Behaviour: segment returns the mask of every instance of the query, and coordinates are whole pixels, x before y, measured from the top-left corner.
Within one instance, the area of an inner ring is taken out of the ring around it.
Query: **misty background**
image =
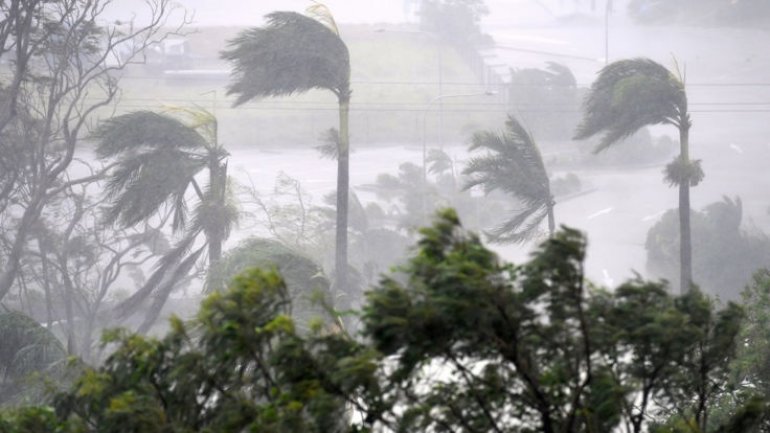
[[[603,152],[594,153],[599,139],[574,140],[592,84],[604,66],[623,59],[650,58],[684,84],[691,121],[689,158],[700,163],[706,178],[691,191],[695,283],[721,300],[737,300],[754,271],[770,265],[770,178],[765,167],[770,153],[769,9],[761,2],[614,0],[329,1],[325,3],[349,52],[350,224],[348,232],[352,289],[345,302],[358,307],[364,292],[411,255],[420,228],[429,224],[437,208],[455,207],[465,226],[474,231],[505,260],[522,263],[549,233],[549,220],[584,231],[589,239],[586,275],[599,286],[613,287],[637,275],[678,283],[678,194],[664,180],[663,171],[679,152],[679,132],[670,125],[650,125]],[[51,46],[33,56],[32,74],[19,80],[25,117],[7,110],[10,132],[3,143],[0,195],[1,259],[0,300],[54,329],[72,352],[94,359],[100,329],[119,324],[145,332],[159,332],[170,313],[192,314],[203,294],[221,288],[244,267],[294,262],[297,281],[328,290],[333,286],[338,165],[340,101],[336,93],[318,89],[273,97],[247,98],[235,107],[233,60],[223,56],[243,30],[266,25],[264,15],[279,9],[303,13],[316,3],[300,0],[274,1],[188,0],[169,3],[161,13],[140,2],[115,0],[92,18],[94,28],[106,29],[73,52],[60,46],[65,37],[42,38]],[[484,153],[484,140],[513,131],[509,116],[526,132],[535,193],[474,183],[474,165]],[[89,84],[71,87],[60,85],[74,78],[45,76],[60,63]],[[5,80],[13,83],[17,58],[4,52],[0,59]],[[504,233],[505,222],[523,215],[523,233]],[[166,153],[152,147],[154,133],[182,153]],[[163,119],[171,120],[172,133],[159,133]],[[45,91],[62,92],[59,98],[44,98]],[[82,68],[95,57],[100,68]]]

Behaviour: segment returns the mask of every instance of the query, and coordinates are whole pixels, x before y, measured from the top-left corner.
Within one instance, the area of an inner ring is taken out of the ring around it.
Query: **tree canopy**
[[[160,340],[118,331],[107,336],[116,349],[103,366],[87,370],[70,390],[56,395],[53,412],[39,407],[15,411],[0,418],[1,432],[97,432],[316,431],[320,432],[419,431],[466,432],[578,432],[641,431],[670,432],[745,431],[763,421],[767,410],[764,401],[746,392],[736,397],[730,378],[730,366],[735,357],[743,311],[733,303],[719,310],[697,290],[673,297],[662,283],[632,280],[609,292],[593,287],[583,275],[586,240],[579,232],[565,227],[538,248],[529,262],[519,265],[504,263],[473,234],[463,230],[454,211],[443,211],[433,226],[422,230],[415,256],[403,268],[401,277],[386,277],[369,293],[362,314],[363,328],[360,340],[334,330],[317,328],[299,335],[288,313],[289,299],[283,280],[276,272],[251,270],[237,277],[226,291],[210,294],[193,321],[171,320],[171,331]],[[726,412],[724,398],[733,398]]]
[[[222,53],[222,57],[234,63],[234,78],[228,89],[228,94],[237,94],[236,105],[241,104],[256,98],[288,95],[303,92],[317,88],[329,90],[340,96],[348,96],[350,81],[350,61],[347,47],[337,34],[325,24],[313,18],[294,12],[274,12],[267,15],[267,25],[263,27],[253,28],[243,32],[229,43],[229,49]]]

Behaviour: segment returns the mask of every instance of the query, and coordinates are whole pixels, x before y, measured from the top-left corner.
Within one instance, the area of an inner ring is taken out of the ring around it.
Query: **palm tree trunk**
[[[338,157],[336,217],[336,239],[335,262],[335,298],[341,294],[344,300],[342,307],[347,309],[350,305],[350,295],[348,285],[348,236],[347,232],[348,222],[349,176],[349,113],[350,91],[339,94],[339,150]]]
[[[227,165],[222,163],[217,156],[211,160],[209,164],[210,177],[211,199],[216,201],[216,206],[221,213],[217,214],[221,217],[226,206],[227,170]],[[215,263],[221,259],[222,253],[222,246],[225,240],[224,221],[220,220],[213,229],[205,233],[208,241],[208,247],[209,267],[211,268]]]
[[[680,293],[684,294],[690,290],[692,283],[692,253],[690,215],[690,179],[686,179],[679,184],[679,211],[680,233]],[[680,136],[680,158],[683,163],[689,164],[689,131],[690,125],[688,116],[685,114],[679,128]]]
[[[554,203],[552,198],[551,201],[548,205],[547,210],[548,221],[549,233],[549,237],[551,237],[552,238],[555,232],[555,224],[554,207]]]

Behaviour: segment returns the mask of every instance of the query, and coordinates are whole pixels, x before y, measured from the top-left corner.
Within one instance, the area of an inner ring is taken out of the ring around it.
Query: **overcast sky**
[[[263,15],[276,10],[290,10],[302,12],[312,2],[309,0],[174,0],[182,7],[195,13],[194,24],[204,26],[235,25],[260,25]],[[418,0],[324,0],[323,3],[327,5],[339,23],[401,23],[409,20],[411,7],[416,7]],[[487,20],[491,26],[498,27],[504,24],[511,25],[536,25],[546,23],[551,17],[549,11],[565,13],[572,12],[578,3],[564,0],[485,0],[492,13]],[[138,13],[140,19],[145,8],[139,0],[118,0],[112,13],[115,19],[124,19],[134,13]]]

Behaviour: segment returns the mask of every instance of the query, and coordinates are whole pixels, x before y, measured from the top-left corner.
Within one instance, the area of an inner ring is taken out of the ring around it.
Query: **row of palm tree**
[[[119,163],[109,179],[108,192],[112,204],[108,209],[108,219],[124,226],[135,225],[158,213],[166,205],[170,205],[173,228],[186,234],[164,259],[146,285],[121,306],[125,312],[132,312],[149,293],[156,293],[155,316],[180,277],[188,272],[208,247],[209,264],[215,263],[222,256],[222,245],[238,213],[228,199],[226,152],[218,143],[215,118],[203,110],[183,111],[193,121],[186,124],[171,116],[147,112],[132,113],[108,120],[94,135],[101,141],[97,150],[100,157],[115,159]],[[349,185],[349,143],[350,63],[348,50],[330,13],[323,5],[315,4],[309,11],[311,16],[290,12],[277,12],[267,15],[267,25],[242,32],[221,55],[234,64],[234,76],[227,93],[236,95],[236,106],[257,98],[287,95],[318,89],[330,90],[337,97],[339,105],[339,130],[337,136],[337,160],[336,229],[334,286],[337,294],[346,293],[348,284],[347,238]],[[601,71],[586,100],[584,118],[575,139],[585,139],[604,132],[596,151],[602,151],[650,124],[672,124],[680,130],[681,155],[667,167],[666,178],[671,184],[679,187],[681,248],[681,289],[686,289],[692,281],[689,217],[689,187],[696,185],[702,176],[699,165],[689,161],[688,150],[689,115],[683,81],[657,63],[642,58],[615,62]],[[471,150],[488,150],[487,154],[472,159],[464,171],[469,179],[465,189],[480,185],[486,193],[499,189],[516,197],[524,207],[489,233],[491,241],[520,242],[533,238],[546,218],[550,235],[555,231],[554,200],[547,171],[535,142],[520,122],[509,116],[504,133],[480,132],[473,136]],[[193,189],[198,200],[192,222],[187,224],[187,192]],[[208,174],[208,185],[201,189],[195,176],[205,169]],[[192,250],[199,234],[204,234],[204,246]]]

